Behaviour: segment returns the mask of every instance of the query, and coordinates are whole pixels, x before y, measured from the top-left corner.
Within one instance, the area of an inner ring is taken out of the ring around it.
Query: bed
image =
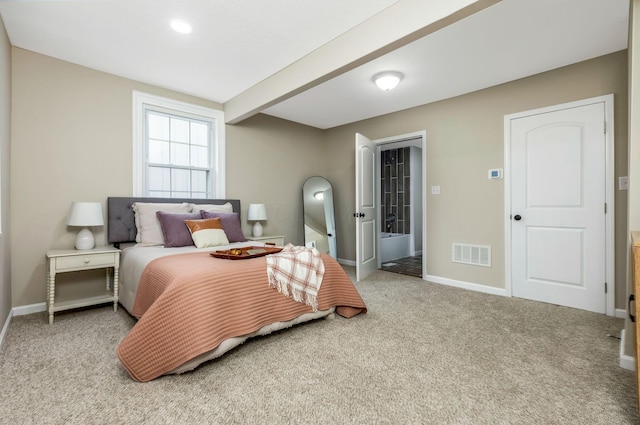
[[[212,213],[197,212],[203,217],[216,216],[214,220],[182,220],[191,228],[192,224],[215,221],[218,226],[217,217],[233,216],[239,223],[240,201],[231,199],[202,200],[166,198],[111,197],[107,199],[108,217],[108,242],[122,249],[120,265],[120,303],[137,321],[117,347],[117,355],[130,376],[137,381],[146,382],[167,374],[183,373],[194,369],[204,362],[220,356],[252,337],[269,333],[311,320],[338,315],[348,318],[366,312],[366,305],[342,268],[333,258],[325,254],[316,254],[321,260],[323,278],[313,304],[296,301],[273,288],[267,273],[268,262],[275,259],[264,256],[240,260],[217,258],[211,252],[262,245],[252,241],[246,241],[236,228],[223,227],[226,244],[210,246],[176,246],[177,237],[167,233],[163,222],[164,245],[150,242],[150,233],[138,219],[145,216],[140,210],[134,214],[134,208],[173,204],[159,214],[157,219],[179,220],[183,213],[174,211],[189,204],[193,215],[200,208],[214,208]],[[231,209],[229,213],[215,213],[217,206]],[[286,249],[299,249],[288,245]],[[193,231],[193,240],[198,242]]]

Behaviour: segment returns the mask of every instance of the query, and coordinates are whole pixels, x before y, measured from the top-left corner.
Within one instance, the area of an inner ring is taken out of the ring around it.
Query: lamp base
[[[263,228],[260,222],[258,221],[256,221],[253,226],[252,231],[252,235],[255,237],[261,237],[263,234]]]
[[[83,228],[78,234],[76,238],[75,247],[78,250],[87,250],[95,248],[95,239],[93,234],[91,230],[87,228]]]

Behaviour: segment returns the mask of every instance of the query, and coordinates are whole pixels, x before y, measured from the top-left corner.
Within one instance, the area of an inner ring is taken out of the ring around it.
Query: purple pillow
[[[220,218],[222,226],[230,243],[235,242],[243,242],[247,240],[242,232],[241,225],[238,213],[219,213],[202,210],[200,212],[202,219],[213,218]]]
[[[190,231],[185,222],[185,220],[201,219],[200,213],[170,213],[157,210],[156,215],[159,220],[164,239],[164,247],[172,247],[193,246],[194,244]]]

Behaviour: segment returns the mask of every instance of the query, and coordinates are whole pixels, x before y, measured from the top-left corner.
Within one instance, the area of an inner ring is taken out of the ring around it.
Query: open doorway
[[[361,281],[378,268],[398,272],[408,272],[408,267],[401,267],[405,261],[418,262],[417,270],[412,271],[413,276],[427,276],[426,259],[426,198],[423,194],[426,178],[426,131],[422,131],[382,139],[372,140],[357,132],[355,136],[356,205],[357,209],[354,215],[356,222],[356,280]],[[384,151],[394,149],[402,156],[402,164],[397,159],[388,163]],[[406,256],[389,244],[400,242],[403,252],[407,251]],[[382,178],[383,168],[389,166],[389,182],[386,176]],[[398,175],[401,175],[402,197],[398,189]],[[406,164],[408,171],[408,175],[404,169]],[[395,232],[399,235],[388,235]],[[404,155],[407,147],[408,154]]]
[[[418,277],[423,277],[423,202],[422,135],[408,138],[404,136],[391,141],[378,143],[377,148],[378,175],[379,179],[377,200],[379,215],[379,267],[386,271]]]

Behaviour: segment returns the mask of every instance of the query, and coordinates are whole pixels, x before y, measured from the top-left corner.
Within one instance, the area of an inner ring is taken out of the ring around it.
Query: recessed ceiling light
[[[373,80],[376,85],[382,90],[389,91],[393,89],[398,85],[402,78],[403,74],[399,72],[395,71],[386,71],[374,75]]]
[[[192,28],[190,24],[185,21],[176,19],[170,21],[170,25],[173,30],[179,33],[184,34],[188,34],[192,32]]]

